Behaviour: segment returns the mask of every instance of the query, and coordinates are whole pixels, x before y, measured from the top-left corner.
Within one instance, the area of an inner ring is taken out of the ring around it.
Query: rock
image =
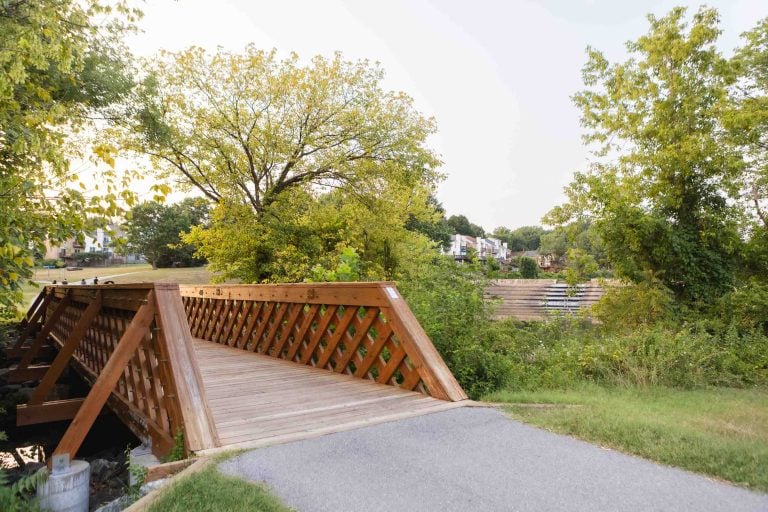
[[[22,387],[20,384],[7,384],[3,386],[2,385],[2,390],[9,393],[14,393],[19,391]]]
[[[117,466],[117,462],[111,461],[104,459],[95,459],[90,462],[91,468],[91,479],[96,482],[101,482],[107,479]]]
[[[30,475],[34,474],[35,473],[42,468],[46,467],[46,463],[36,462],[27,462],[24,468],[24,470],[25,474]]]
[[[25,398],[23,402],[28,402],[34,392],[35,388],[29,387],[21,387],[16,393],[21,396]]]
[[[126,508],[130,504],[128,496],[122,496],[110,502],[95,509],[95,512],[119,512]]]
[[[169,478],[163,478],[146,483],[141,486],[140,491],[143,496],[153,491],[162,487],[168,483]]]

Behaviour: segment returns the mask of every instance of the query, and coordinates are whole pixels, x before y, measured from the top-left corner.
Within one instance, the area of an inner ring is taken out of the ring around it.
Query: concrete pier
[[[88,462],[81,460],[73,460],[65,469],[51,472],[46,482],[37,487],[37,495],[40,506],[43,510],[55,512],[87,512],[89,508],[89,498],[90,466]]]

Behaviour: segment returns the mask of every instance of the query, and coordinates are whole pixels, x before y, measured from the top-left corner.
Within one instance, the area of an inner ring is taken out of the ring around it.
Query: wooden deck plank
[[[430,413],[462,405],[436,399],[423,394],[373,382],[244,350],[195,339],[194,347],[211,413],[222,447],[248,445],[264,445],[350,429],[396,419]]]

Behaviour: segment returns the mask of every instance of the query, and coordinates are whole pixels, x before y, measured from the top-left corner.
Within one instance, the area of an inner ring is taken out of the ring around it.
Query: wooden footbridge
[[[125,285],[46,286],[27,313],[20,336],[8,354],[20,360],[6,378],[18,382],[39,382],[27,404],[16,407],[18,425],[65,420],[72,421],[53,455],[74,456],[97,417],[106,406],[159,456],[166,455],[181,438],[186,452],[210,453],[223,449],[253,447],[323,434],[458,407],[467,397],[392,283],[344,283],[322,284],[190,286],[155,283]],[[55,384],[67,367],[72,367],[92,386],[86,397],[61,400],[48,400]],[[40,365],[39,360],[47,357],[50,363]]]

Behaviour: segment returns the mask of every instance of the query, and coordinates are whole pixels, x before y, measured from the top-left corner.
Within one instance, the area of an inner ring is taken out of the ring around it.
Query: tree
[[[598,265],[593,256],[582,249],[576,248],[570,248],[567,252],[567,265],[564,273],[566,283],[571,287],[575,286],[579,283],[591,279],[596,274],[599,269]]]
[[[144,256],[153,267],[190,266],[198,266],[204,264],[206,260],[195,257],[195,248],[189,244],[182,243],[181,234],[189,231],[195,226],[199,226],[207,220],[208,212],[208,202],[200,198],[188,198],[179,203],[167,206],[156,202],[144,202],[133,207],[124,226],[126,231],[127,245],[129,249]]]
[[[729,64],[716,49],[718,15],[715,10],[703,8],[694,14],[689,27],[683,8],[676,8],[660,19],[649,15],[650,31],[627,46],[632,57],[622,63],[610,64],[600,52],[590,48],[583,74],[587,89],[573,96],[587,131],[585,141],[596,144],[595,159],[588,173],[578,173],[566,192],[569,202],[549,213],[545,222],[559,225],[585,217],[594,219],[594,227],[604,244],[608,259],[619,276],[640,282],[648,276],[657,276],[680,299],[687,302],[708,301],[722,294],[733,282],[736,256],[740,243],[737,212],[728,204],[737,197],[741,157],[724,138],[721,120],[727,101],[727,89],[733,78]]]
[[[582,218],[565,225],[557,227],[553,230],[541,235],[540,252],[544,254],[550,254],[560,261],[572,248],[590,255],[599,265],[608,266],[602,240],[589,219]]]
[[[480,226],[472,223],[463,215],[452,215],[447,220],[448,225],[452,228],[455,234],[476,237],[484,237],[485,235],[484,229]]]
[[[541,236],[540,251],[543,254],[551,254],[557,259],[562,258],[566,253],[570,244],[566,231],[562,226],[552,231]]]
[[[539,268],[537,262],[532,258],[523,256],[518,259],[519,271],[522,278],[527,279],[537,279],[539,272]]]
[[[203,193],[215,205],[207,228],[195,228],[186,240],[197,245],[216,271],[247,281],[292,281],[311,278],[314,265],[334,269],[344,248],[354,248],[360,256],[364,275],[392,276],[409,253],[400,246],[410,240],[427,243],[424,235],[405,233],[405,222],[434,222],[438,214],[427,202],[440,176],[435,169],[440,162],[424,142],[434,130],[434,121],[420,115],[407,95],[382,90],[383,70],[365,61],[348,63],[338,53],[331,59],[316,57],[303,66],[296,54],[280,61],[275,51],[263,52],[249,45],[241,55],[218,50],[213,56],[196,47],[179,53],[165,53],[145,65],[149,77],[141,84],[137,115],[122,137],[126,148],[148,155],[162,176],[170,176]]]
[[[431,240],[437,243],[443,250],[447,250],[451,244],[451,237],[454,232],[452,228],[445,217],[445,211],[441,203],[433,195],[429,195],[428,204],[434,208],[435,218],[428,220],[421,220],[411,214],[406,225],[407,229],[424,234]]]
[[[731,89],[731,108],[726,112],[725,123],[731,140],[746,155],[744,172],[740,181],[742,204],[746,211],[746,231],[749,237],[744,253],[743,277],[755,277],[764,280],[768,279],[768,17],[762,21],[752,30],[742,35],[746,44],[737,50],[733,60],[739,79]]]
[[[512,251],[534,251],[539,249],[541,236],[548,232],[539,226],[524,226],[513,230],[503,227],[496,228],[493,233],[492,236],[508,243],[508,248]]]
[[[753,30],[743,34],[745,45],[738,49],[733,59],[739,78],[732,90],[733,105],[731,110],[727,112],[726,123],[735,142],[748,157],[742,183],[742,196],[747,202],[760,228],[768,232],[768,18],[764,18]]]
[[[97,0],[18,0],[0,2],[0,314],[13,314],[16,303],[21,301],[21,285],[31,274],[34,253],[42,251],[46,240],[57,242],[90,229],[88,213],[100,218],[117,214],[118,189],[111,171],[106,174],[107,182],[98,197],[88,199],[79,191],[73,189],[69,161],[72,156],[85,157],[86,151],[78,152],[79,145],[70,143],[71,136],[93,125],[94,118],[107,118],[114,114],[111,107],[125,97],[132,85],[124,60],[127,53],[121,47],[120,38],[141,14],[120,2],[103,3]],[[93,152],[110,164],[113,157],[102,147],[94,147]],[[123,199],[130,200],[134,195],[125,191]]]

